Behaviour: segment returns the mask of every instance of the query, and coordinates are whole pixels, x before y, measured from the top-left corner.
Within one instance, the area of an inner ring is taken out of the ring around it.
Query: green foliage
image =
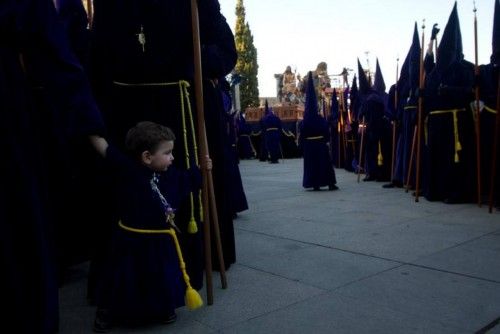
[[[235,70],[242,78],[240,85],[240,99],[242,108],[258,106],[259,104],[259,96],[257,76],[258,72],[257,55],[257,50],[254,45],[253,40],[253,36],[250,29],[249,24],[245,22],[245,9],[243,4],[243,0],[238,0],[236,7],[236,17],[235,42],[238,55],[238,58]]]

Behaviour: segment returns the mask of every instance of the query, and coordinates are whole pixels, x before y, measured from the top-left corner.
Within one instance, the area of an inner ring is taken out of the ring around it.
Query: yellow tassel
[[[378,157],[377,155],[378,162],[378,166],[382,166],[383,164],[383,158],[381,150],[381,143],[379,140],[378,145]]]
[[[196,222],[194,218],[191,218],[188,224],[188,228],[187,229],[188,233],[193,234],[197,233],[198,232],[198,228]]]
[[[185,262],[184,262],[181,249],[174,229],[170,229],[166,232],[172,236],[178,256],[180,268],[181,269],[186,286],[185,301],[187,307],[191,310],[197,309],[203,305],[203,302],[198,292],[191,287],[190,283],[190,279],[187,273],[186,268]]]
[[[188,309],[190,310],[194,310],[203,306],[203,302],[201,297],[199,293],[194,289],[192,287],[188,286],[186,290],[185,299],[185,303]]]

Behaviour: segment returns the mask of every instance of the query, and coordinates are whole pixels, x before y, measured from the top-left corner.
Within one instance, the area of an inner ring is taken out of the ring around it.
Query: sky
[[[374,72],[377,57],[379,62],[387,89],[395,82],[398,63],[400,68],[411,45],[415,21],[417,22],[420,39],[422,35],[422,23],[425,18],[424,40],[426,48],[429,41],[432,25],[436,22],[441,30],[437,37],[439,42],[453,7],[455,0],[306,0],[243,0],[248,24],[253,35],[258,57],[258,76],[259,92],[261,97],[276,96],[276,81],[273,74],[283,72],[288,64],[303,76],[310,70],[314,70],[319,62],[324,61],[328,64],[328,74],[339,74],[344,66],[354,70],[349,77],[349,83],[357,70],[357,57],[365,69],[369,67]],[[489,63],[492,47],[493,16],[495,0],[476,0],[478,43],[478,64]],[[457,0],[457,6],[465,59],[475,64],[474,43],[474,0]],[[222,13],[226,18],[229,25],[234,33],[236,22],[235,8],[237,0],[219,0]]]

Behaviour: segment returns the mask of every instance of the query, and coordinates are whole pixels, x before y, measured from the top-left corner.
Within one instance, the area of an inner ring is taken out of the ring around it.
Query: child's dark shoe
[[[170,324],[176,321],[177,317],[176,313],[174,312],[165,317],[162,321],[162,323],[166,324]]]
[[[93,327],[94,332],[99,333],[107,333],[112,330],[110,329],[112,328],[111,324],[108,310],[104,309],[97,309]]]

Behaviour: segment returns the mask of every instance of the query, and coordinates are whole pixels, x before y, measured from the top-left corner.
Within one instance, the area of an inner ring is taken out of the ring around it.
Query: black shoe
[[[97,308],[96,315],[93,327],[93,331],[99,333],[108,333],[111,329],[112,328],[111,323],[109,317],[109,311],[105,309],[101,309]]]
[[[320,187],[313,187],[313,190],[316,191],[320,191]]]
[[[389,184],[385,184],[381,187],[386,188],[394,188],[395,186],[395,184],[393,183],[387,183]]]
[[[447,204],[459,204],[466,203],[466,201],[460,198],[456,197],[449,197],[445,199],[444,200],[443,202]]]
[[[416,197],[416,192],[415,188],[410,188],[410,189],[415,191],[412,192],[412,196],[415,197]],[[423,191],[419,190],[419,196],[423,196],[422,192]]]
[[[162,321],[163,324],[170,324],[176,321],[177,317],[176,313],[174,312],[170,314],[164,319]]]
[[[404,185],[402,181],[394,180],[393,179],[392,183],[394,186],[395,187],[399,188],[403,188]]]
[[[337,187],[339,186],[334,185],[330,185],[328,188],[328,190],[332,191],[340,189]]]
[[[373,176],[367,175],[369,176],[367,176],[362,180],[366,182],[367,181],[373,181],[377,180],[377,178]]]

